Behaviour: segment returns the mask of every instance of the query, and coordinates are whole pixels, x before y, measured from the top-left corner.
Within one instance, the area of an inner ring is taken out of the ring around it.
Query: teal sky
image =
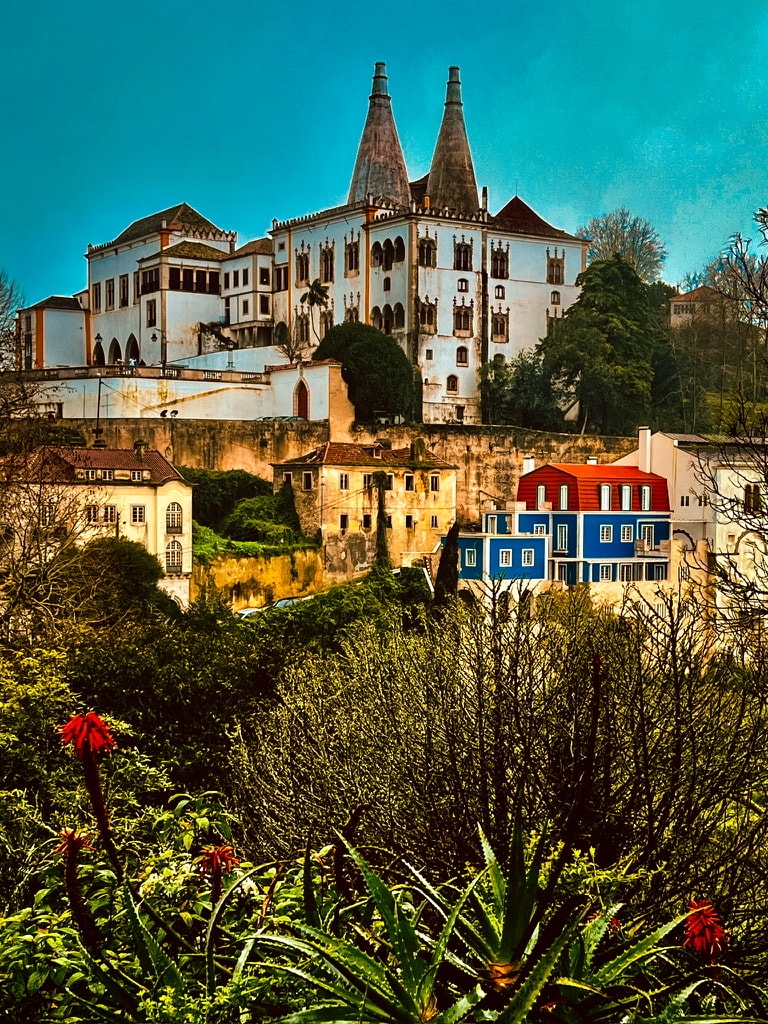
[[[85,245],[109,241],[134,219],[181,202],[189,203],[223,229],[238,231],[240,243],[265,234],[273,221],[344,203],[366,112],[374,61],[386,61],[396,122],[412,180],[427,172],[441,118],[448,66],[460,65],[466,119],[479,187],[487,186],[492,213],[516,192],[548,221],[571,232],[591,217],[623,205],[652,222],[670,251],[664,277],[673,284],[715,256],[736,230],[754,237],[753,213],[768,202],[768,135],[765,58],[768,47],[768,6],[764,0],[744,0],[732,9],[720,1],[551,0],[545,3],[482,0],[421,5],[393,0],[329,0],[325,3],[230,0],[225,4],[164,0],[158,4],[24,1],[5,9],[3,58],[0,64],[5,152],[0,169],[0,265],[18,280],[29,304],[52,294],[71,294],[85,285]]]

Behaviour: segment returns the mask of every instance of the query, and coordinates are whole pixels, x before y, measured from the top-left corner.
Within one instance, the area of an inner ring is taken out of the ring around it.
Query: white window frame
[[[500,567],[511,567],[512,563],[512,549],[508,548],[503,548],[499,550],[499,563]]]
[[[537,485],[536,498],[536,503],[537,509],[542,509],[546,501],[546,485],[544,484]]]
[[[349,490],[349,474],[345,472],[339,472],[339,490]]]
[[[611,484],[599,484],[599,504],[600,510],[611,510]]]
[[[630,511],[632,506],[631,486],[627,484],[622,484],[620,487],[620,505],[622,511]]]
[[[146,507],[143,505],[131,505],[130,510],[130,520],[132,525],[144,525],[146,522]]]
[[[557,545],[556,550],[561,551],[568,551],[568,528],[567,524],[558,524],[557,529]]]
[[[569,485],[566,483],[559,486],[559,509],[564,511],[569,509]]]
[[[640,492],[640,506],[642,511],[650,511],[651,507],[651,489],[650,485],[641,485]]]
[[[114,524],[117,520],[117,509],[115,505],[110,504],[103,507],[102,514],[102,522],[109,524]]]
[[[599,578],[600,582],[612,582],[612,565],[607,563],[601,563],[599,569]]]
[[[630,563],[620,563],[619,568],[619,578],[620,582],[633,582],[633,565]]]
[[[625,543],[629,542],[629,543],[633,542],[634,538],[634,533],[633,528],[631,524],[623,524],[621,527],[621,541]]]
[[[613,539],[613,526],[609,524],[600,524],[600,534],[599,532],[600,543],[612,543]]]
[[[534,549],[524,548],[522,550],[521,563],[523,567],[530,567],[534,565]]]
[[[464,564],[466,568],[472,568],[476,567],[476,550],[473,548],[467,548],[464,552]]]
[[[546,536],[546,525],[542,523],[534,524],[533,534],[536,536]]]

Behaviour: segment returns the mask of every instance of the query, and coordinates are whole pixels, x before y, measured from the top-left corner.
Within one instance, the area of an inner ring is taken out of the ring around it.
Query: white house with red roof
[[[27,531],[28,524],[19,510],[25,506],[24,495],[29,494],[28,504],[39,526],[54,531],[54,539],[62,535],[83,544],[97,536],[112,535],[139,543],[159,559],[165,573],[159,586],[182,605],[189,603],[192,563],[192,487],[160,452],[149,449],[143,441],[137,441],[132,449],[84,448],[49,446],[39,449],[23,463],[5,464],[0,485],[3,490],[3,508],[0,512],[0,524],[6,537]]]

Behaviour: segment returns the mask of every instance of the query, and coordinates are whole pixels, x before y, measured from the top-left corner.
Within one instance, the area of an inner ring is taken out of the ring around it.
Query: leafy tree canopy
[[[372,326],[358,323],[343,323],[331,328],[313,354],[313,360],[334,359],[343,363],[342,375],[349,387],[349,396],[355,407],[358,420],[373,422],[375,410],[407,418],[411,415],[414,401],[414,382],[413,369],[399,345],[390,337]]]
[[[655,336],[646,286],[632,267],[620,255],[594,262],[576,279],[583,292],[537,349],[543,360],[543,367],[553,381],[570,393],[579,402],[582,432],[590,426],[604,434],[632,434],[640,421],[648,416],[650,406]]]
[[[194,486],[193,497],[193,512],[196,523],[219,531],[239,501],[261,495],[272,495],[272,486],[268,481],[242,470],[220,471],[186,467],[179,467],[181,474]]]
[[[634,215],[624,206],[609,213],[593,218],[584,226],[578,229],[578,235],[589,240],[588,259],[590,263],[607,260],[616,255],[622,256],[645,282],[649,283],[660,278],[667,252],[657,232],[648,220]]]

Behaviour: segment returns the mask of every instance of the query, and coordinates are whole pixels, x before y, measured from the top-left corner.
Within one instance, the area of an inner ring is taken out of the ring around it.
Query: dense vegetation
[[[240,623],[213,596],[173,621],[151,605],[111,623],[58,623],[43,642],[17,640],[2,650],[0,876],[0,1012],[8,1021],[231,1021],[260,1020],[539,1021],[687,1019],[695,1013],[713,1020],[766,1018],[766,868],[765,641],[760,633],[742,635],[738,649],[713,654],[694,607],[670,607],[663,619],[640,607],[617,616],[593,607],[584,591],[509,607],[491,597],[489,613],[445,601],[435,615],[416,574],[398,576],[379,569],[363,582]]]

